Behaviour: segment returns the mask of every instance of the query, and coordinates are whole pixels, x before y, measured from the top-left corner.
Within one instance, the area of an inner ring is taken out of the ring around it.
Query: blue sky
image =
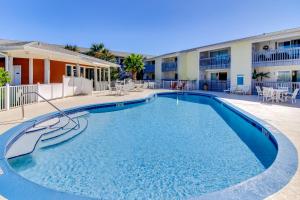
[[[80,1],[72,0],[0,0],[1,9],[0,14],[1,23],[0,28],[0,38],[26,40],[36,40],[59,44],[74,44],[87,47],[96,42],[103,42],[109,49],[157,55],[218,42],[269,32],[290,28],[300,27],[300,0],[218,0],[132,0],[90,0]]]

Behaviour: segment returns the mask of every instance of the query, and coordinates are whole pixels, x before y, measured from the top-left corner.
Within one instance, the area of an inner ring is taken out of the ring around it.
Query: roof
[[[103,60],[96,58],[80,53],[68,50],[61,47],[61,46],[49,44],[41,42],[33,41],[24,41],[6,40],[0,39],[0,51],[21,50],[19,49],[26,50],[34,49],[39,50],[45,50],[51,52],[59,53],[68,56],[85,61],[86,62],[92,63],[96,65],[98,64],[102,64],[108,66],[115,67],[119,67],[119,65]]]
[[[123,58],[130,56],[128,55],[134,54],[131,52],[117,51],[113,50],[109,50],[114,56],[119,57],[125,57]],[[91,48],[82,47],[78,47],[80,52],[85,53],[89,51],[90,49]],[[140,53],[134,53],[135,54],[140,54],[147,58],[155,57],[152,55],[144,54]],[[65,46],[59,45],[60,46],[64,47]]]
[[[297,28],[287,29],[273,32],[260,34],[258,35],[241,38],[227,41],[217,43],[206,45],[201,46],[184,50],[177,51],[169,53],[164,54],[150,58],[148,59],[153,59],[167,56],[180,53],[185,53],[187,52],[200,50],[206,48],[222,45],[225,45],[237,42],[244,41],[252,41],[263,39],[265,39],[269,37],[273,37],[285,35],[295,33],[295,32],[299,34],[300,34],[300,27]]]

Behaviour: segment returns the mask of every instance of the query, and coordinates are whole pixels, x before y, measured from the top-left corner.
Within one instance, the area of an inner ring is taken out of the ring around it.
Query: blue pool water
[[[88,118],[89,124],[87,130],[70,141],[50,148],[37,150],[29,155],[9,160],[12,167],[25,178],[47,187],[62,191],[85,196],[104,199],[184,199],[223,189],[248,179],[262,172],[271,165],[277,154],[276,148],[272,142],[255,127],[213,99],[204,96],[170,94],[159,97],[148,103],[120,107],[95,109],[91,110]]]

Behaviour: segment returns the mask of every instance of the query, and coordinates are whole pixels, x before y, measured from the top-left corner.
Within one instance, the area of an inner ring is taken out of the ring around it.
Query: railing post
[[[62,98],[66,97],[65,96],[65,76],[63,75],[62,89]]]
[[[9,110],[10,108],[10,87],[8,83],[7,83],[5,87],[5,106],[6,110]]]

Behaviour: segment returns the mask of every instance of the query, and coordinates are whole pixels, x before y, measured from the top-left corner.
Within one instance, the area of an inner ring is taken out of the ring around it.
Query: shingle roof
[[[73,56],[84,61],[94,63],[98,63],[114,67],[120,67],[117,64],[106,61],[89,56],[76,52],[65,49],[57,45],[54,45],[41,42],[31,41],[24,41],[8,40],[0,39],[0,51],[3,50],[20,49],[24,49],[28,47],[31,48],[41,49],[42,50],[53,51],[53,52],[65,54],[69,56]]]

